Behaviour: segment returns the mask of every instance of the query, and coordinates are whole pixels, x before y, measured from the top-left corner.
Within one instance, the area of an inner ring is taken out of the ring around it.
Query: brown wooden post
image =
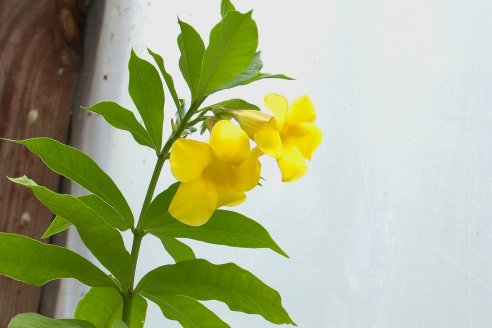
[[[39,136],[48,136],[63,142],[67,140],[73,98],[81,62],[82,37],[83,25],[90,0],[0,0],[0,136],[15,139],[21,139]],[[56,190],[60,182],[60,177],[52,173],[34,156],[21,146],[6,142],[0,141],[0,231],[18,233],[39,239],[52,218],[52,214],[32,196],[31,192],[26,189],[8,182],[5,176],[17,177],[26,174],[45,186]],[[0,276],[0,327],[6,327],[11,317],[20,312],[35,312],[39,309],[40,288],[29,286]]]

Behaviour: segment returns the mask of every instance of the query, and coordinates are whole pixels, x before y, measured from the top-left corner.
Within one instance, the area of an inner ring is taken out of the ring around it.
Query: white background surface
[[[308,93],[318,107],[318,122],[324,132],[324,141],[310,164],[307,176],[298,183],[281,184],[274,162],[264,161],[265,186],[250,193],[247,202],[237,209],[262,223],[292,258],[287,260],[268,250],[243,250],[192,242],[197,255],[218,263],[233,261],[250,270],[281,293],[286,307],[300,327],[310,328],[367,327],[385,328],[444,327],[489,327],[492,320],[492,200],[492,92],[492,1],[429,0],[425,1],[383,0],[370,1],[324,0],[295,1],[291,0],[238,1],[234,2],[241,12],[253,8],[260,33],[260,48],[267,72],[287,74],[296,77],[296,82],[265,81],[211,97],[209,103],[238,96],[260,105],[266,92],[280,92],[291,99]],[[178,76],[177,17],[194,25],[207,43],[209,30],[219,19],[219,1],[129,1],[107,0],[104,24],[98,46],[96,66],[88,97],[80,106],[103,100],[114,100],[128,108],[134,108],[126,91],[128,80],[127,63],[131,46],[143,57],[146,46],[163,55],[168,69],[174,77],[180,94],[188,97],[186,85]],[[128,134],[110,129],[102,118],[81,114],[75,123],[75,145],[91,155],[114,179],[128,198],[135,213],[139,212],[154,164],[153,153],[136,145]],[[171,262],[158,241],[150,237],[144,240],[137,277],[157,266]],[[259,317],[230,312],[222,304],[207,302],[231,327],[274,327]],[[71,316],[79,291],[67,282],[59,316]],[[175,323],[163,319],[157,307],[150,305],[146,327],[180,327]],[[158,188],[163,190],[172,180],[167,168]],[[166,96],[167,119],[173,109],[171,98]]]

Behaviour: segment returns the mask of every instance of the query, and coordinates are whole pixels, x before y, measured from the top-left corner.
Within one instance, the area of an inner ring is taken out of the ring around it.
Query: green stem
[[[134,281],[139,252],[140,250],[141,242],[143,238],[143,234],[136,230],[132,233],[134,233],[134,237],[132,247],[131,256],[133,265],[131,279],[132,284],[127,292],[123,297],[123,315],[122,317],[124,322],[129,326],[131,321],[131,311],[134,297],[133,288]]]
[[[166,159],[166,156],[160,154],[156,163],[154,170],[144,201],[141,212],[142,215],[144,212],[150,204],[152,200],[153,195],[163,166]],[[136,229],[138,232],[138,225],[137,223],[137,229]]]
[[[187,126],[189,121],[196,112],[196,111],[201,104],[202,104],[205,99],[204,98],[198,100],[191,105],[185,116],[176,130],[170,137],[165,144],[161,152],[161,154],[162,154],[166,155],[170,150],[174,142],[181,137],[181,135]]]
[[[189,121],[203,101],[203,99],[192,104],[179,126],[177,130],[173,133],[167,141],[158,157],[147,191],[142,207],[140,218],[150,204],[152,200],[159,177],[165,162],[169,157],[168,154],[174,142],[179,138],[186,127]],[[144,234],[139,228],[140,220],[139,218],[136,228],[132,231],[134,236],[132,246],[131,255],[132,261],[131,284],[128,289],[123,295],[123,308],[122,319],[130,327],[131,317],[131,310],[135,294],[133,293],[136,268],[141,244]]]
[[[198,123],[207,119],[208,117],[201,115],[198,116],[198,117],[191,121],[189,123],[190,126],[193,126]]]

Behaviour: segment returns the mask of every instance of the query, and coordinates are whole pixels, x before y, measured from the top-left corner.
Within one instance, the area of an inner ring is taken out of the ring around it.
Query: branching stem
[[[131,253],[132,263],[131,284],[127,291],[123,291],[123,307],[122,320],[130,327],[131,317],[131,312],[133,301],[135,296],[134,289],[134,285],[135,275],[141,243],[144,235],[139,226],[142,215],[151,203],[155,190],[158,181],[164,164],[169,157],[170,150],[174,142],[181,137],[181,135],[188,125],[189,120],[194,115],[204,99],[200,99],[192,104],[177,129],[169,138],[158,156],[154,171],[149,184],[140,215],[136,228],[133,231],[133,240]]]

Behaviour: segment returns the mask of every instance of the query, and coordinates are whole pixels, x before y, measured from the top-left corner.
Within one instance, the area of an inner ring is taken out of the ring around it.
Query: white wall
[[[302,328],[368,327],[407,328],[422,327],[489,327],[492,320],[492,200],[492,91],[492,2],[484,0],[375,0],[295,0],[236,1],[236,6],[243,11],[253,8],[260,32],[260,46],[267,71],[284,73],[297,77],[295,82],[267,81],[213,97],[210,102],[235,96],[260,104],[265,93],[276,91],[293,98],[308,93],[316,103],[319,112],[318,123],[324,131],[324,141],[310,165],[308,175],[296,184],[280,184],[274,162],[265,161],[268,183],[250,193],[247,203],[238,210],[260,221],[292,258],[288,260],[266,250],[246,250],[192,243],[198,255],[217,263],[234,261],[247,268],[281,292],[286,307]],[[147,46],[162,54],[181,94],[186,94],[186,84],[178,78],[177,16],[195,26],[207,40],[206,33],[219,18],[219,1],[135,1],[107,0],[105,19],[98,49],[95,73],[88,96],[81,105],[109,99],[133,108],[126,91],[128,79],[126,66],[131,46],[142,56]],[[154,163],[152,151],[137,147],[129,135],[112,130],[101,118],[81,114],[74,127],[77,136],[75,144],[95,158],[113,177],[138,213]],[[144,242],[137,277],[159,265],[170,262],[158,241],[150,238]],[[233,327],[273,327],[260,318],[231,312],[221,304],[208,302]],[[172,322],[161,323],[161,315],[155,306],[150,306],[147,327],[180,327]],[[158,187],[162,190],[173,180],[167,170]],[[70,306],[61,306],[59,315],[71,314]],[[166,109],[172,110],[172,103],[168,95]]]

